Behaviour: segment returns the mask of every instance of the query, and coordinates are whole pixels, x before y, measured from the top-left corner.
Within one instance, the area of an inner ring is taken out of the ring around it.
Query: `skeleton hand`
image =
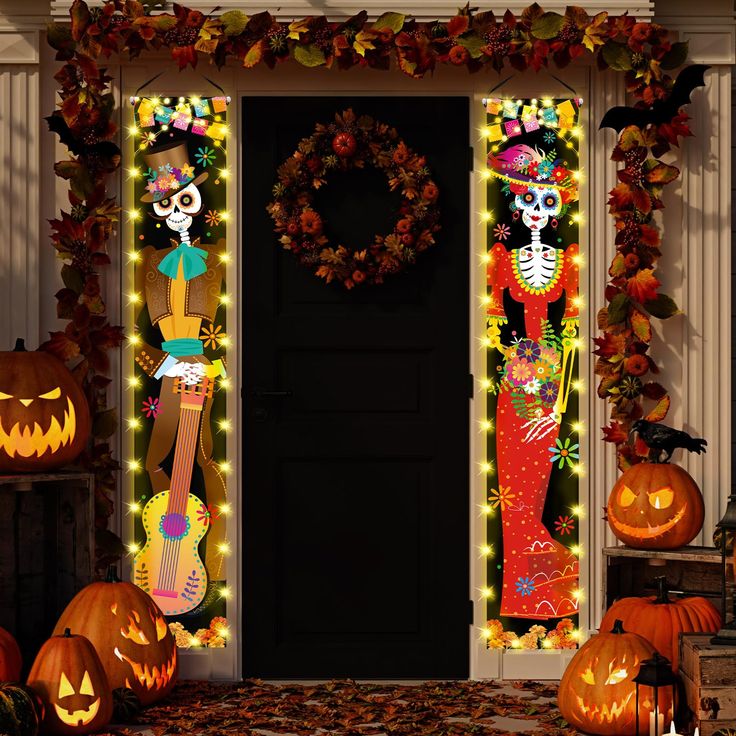
[[[500,352],[505,353],[505,349],[501,342],[500,327],[501,324],[506,321],[505,318],[497,317],[489,317],[488,320],[489,325],[487,329],[487,335],[489,339],[488,347],[499,350]]]
[[[562,344],[568,346],[573,346],[578,333],[579,319],[577,318],[569,318],[563,319],[562,332]]]
[[[195,385],[201,382],[205,374],[205,365],[197,362],[191,363],[178,361],[163,374],[169,377],[180,377],[183,383],[187,385]]]
[[[561,422],[559,415],[554,411],[546,417],[543,413],[541,408],[536,410],[535,417],[522,425],[521,429],[529,428],[523,440],[524,443],[540,439],[555,430]]]

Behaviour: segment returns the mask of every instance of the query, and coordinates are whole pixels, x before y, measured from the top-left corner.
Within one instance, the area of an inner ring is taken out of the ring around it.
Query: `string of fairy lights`
[[[214,174],[215,184],[222,182],[226,185],[231,173],[227,163],[227,140],[230,130],[222,115],[230,101],[229,97],[205,98],[197,96],[179,97],[144,97],[132,96],[129,101],[134,111],[133,122],[126,128],[135,155],[140,154],[171,132],[188,130],[203,137],[202,155],[214,159],[219,153],[224,160],[223,166],[215,167],[212,161],[200,158],[198,162]],[[136,497],[135,484],[136,476],[145,470],[143,457],[136,456],[135,434],[144,429],[144,422],[133,412],[139,401],[136,392],[145,386],[133,359],[133,353],[143,340],[136,330],[135,310],[144,301],[144,295],[130,287],[125,295],[128,308],[127,324],[131,326],[127,339],[129,372],[125,380],[125,386],[130,395],[127,404],[131,413],[124,422],[131,436],[127,444],[130,453],[124,465],[130,479],[129,492],[133,499],[127,505],[128,513],[138,517],[146,504]],[[149,172],[139,166],[132,166],[125,171],[131,185],[128,201],[132,203],[137,201],[134,194],[135,182],[146,181]],[[136,245],[139,241],[138,229],[145,215],[144,210],[132,205],[125,214],[134,234],[132,240]],[[131,287],[135,283],[134,270],[141,261],[141,248],[134,246],[127,251],[128,270],[126,282]],[[213,420],[213,431],[228,436],[234,428],[231,418],[226,415]],[[219,332],[211,338],[222,352],[219,357],[224,358],[233,345],[231,336]],[[222,477],[224,485],[233,468],[229,460],[225,457],[214,460],[217,473]],[[224,322],[228,325],[229,309],[233,302],[232,294],[223,291],[218,297],[219,303],[224,309]],[[212,214],[209,223],[224,224],[226,230],[231,218],[228,210],[222,209]],[[233,380],[222,374],[215,382],[215,392],[230,392],[233,388]],[[226,525],[232,510],[230,502],[218,504],[216,511]],[[232,553],[230,542],[226,538],[216,546],[223,561]],[[141,544],[133,536],[125,545],[131,558],[141,550]],[[227,268],[231,260],[230,253],[226,250],[218,255],[224,270],[225,282],[227,284]],[[216,592],[219,597],[228,601],[232,595],[232,588],[224,583]],[[225,624],[218,624],[215,632],[225,640],[229,634]],[[190,646],[201,646],[202,642],[192,633]]]
[[[498,152],[502,144],[520,134],[525,122],[531,121],[528,130],[537,130],[536,126],[554,129],[558,140],[577,153],[584,134],[582,126],[572,123],[572,116],[565,119],[562,115],[550,114],[549,110],[557,110],[553,98],[545,97],[540,99],[531,99],[526,105],[522,99],[504,98],[482,99],[487,115],[486,124],[479,129],[479,140],[487,144],[487,152]],[[477,391],[481,399],[485,416],[478,420],[478,430],[484,438],[484,451],[488,453],[488,437],[496,432],[493,418],[487,415],[488,409],[487,395],[492,386],[491,378],[484,376],[476,381]],[[487,479],[483,486],[484,500],[488,495],[491,478],[496,473],[495,462],[486,454],[486,458],[478,463],[478,472]],[[488,523],[484,525],[486,540],[477,547],[478,557],[487,563],[496,557],[498,547],[488,539]],[[479,600],[486,606],[497,598],[497,590],[486,581],[478,590]],[[481,325],[485,324],[486,309],[493,299],[485,286],[478,298],[478,307],[481,311]],[[486,208],[478,212],[478,223],[486,228],[492,226],[496,220],[496,213]],[[479,265],[484,274],[491,257],[486,241],[486,233],[484,229]],[[478,513],[485,520],[498,513],[492,505],[485,501],[478,505]],[[484,336],[477,339],[479,350],[490,351],[493,343],[482,328],[478,331]],[[576,519],[585,519],[585,506],[579,502],[568,509]],[[577,420],[569,423],[570,430],[580,437],[586,432],[584,422]],[[486,185],[493,175],[486,165],[478,173],[479,185]],[[487,643],[493,636],[493,630],[487,625],[479,627],[479,638]],[[585,601],[585,589],[579,584],[571,593],[579,605]],[[579,478],[585,475],[585,463],[578,461],[572,464],[571,471]],[[582,212],[576,211],[569,216],[571,224],[583,226],[585,221]],[[579,378],[571,382],[571,389],[580,395],[585,391],[585,382]],[[579,332],[573,343],[575,355],[585,348],[585,341],[580,337]],[[579,187],[584,181],[584,171],[579,168],[570,172]],[[583,544],[577,543],[568,548],[580,560],[584,555]],[[585,307],[584,298],[578,295],[571,301],[581,312]],[[579,643],[584,634],[578,627],[571,632],[571,638]],[[578,253],[572,259],[580,269],[585,265],[584,257]],[[518,649],[523,645],[517,636],[510,643],[511,648]],[[554,644],[545,637],[540,643],[543,648],[550,649]],[[484,576],[488,575],[488,564],[483,564]],[[516,126],[512,122],[518,118],[522,121]],[[578,107],[584,100],[578,98]]]

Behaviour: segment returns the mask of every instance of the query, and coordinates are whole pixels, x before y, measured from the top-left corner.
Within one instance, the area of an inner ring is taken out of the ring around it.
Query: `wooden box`
[[[688,546],[674,550],[637,550],[624,546],[603,548],[604,564],[603,590],[606,609],[618,598],[656,594],[654,578],[665,575],[669,590],[675,594],[705,596],[720,612],[722,591],[722,567],[720,550],[710,547]],[[727,564],[727,611],[731,611],[734,588],[733,565]]]
[[[699,633],[680,634],[680,674],[682,678],[687,705],[693,714],[692,728],[699,727],[701,736],[711,736],[724,729],[736,729],[736,647],[713,646],[710,642],[712,635]]]
[[[91,581],[94,573],[94,517],[93,476],[85,473],[61,472],[36,475],[0,476],[0,625],[15,635],[23,652],[26,670],[30,666],[40,646],[50,634],[60,613],[75,593]]]

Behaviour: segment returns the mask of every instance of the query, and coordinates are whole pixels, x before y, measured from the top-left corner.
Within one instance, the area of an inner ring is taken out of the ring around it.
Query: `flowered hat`
[[[511,191],[516,194],[522,193],[532,186],[554,188],[560,190],[563,203],[570,203],[578,200],[578,188],[572,172],[561,158],[550,160],[543,150],[523,144],[517,144],[497,153],[493,152],[489,153],[487,163],[491,175],[509,183]]]
[[[157,202],[172,196],[185,187],[192,183],[196,185],[208,179],[208,173],[204,172],[194,177],[194,167],[189,164],[189,158],[186,143],[182,142],[175,142],[152,149],[144,154],[144,161],[148,168],[147,182],[146,187],[147,191],[139,200],[143,202]]]

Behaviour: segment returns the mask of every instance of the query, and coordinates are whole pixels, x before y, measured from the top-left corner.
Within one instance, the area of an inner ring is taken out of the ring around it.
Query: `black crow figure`
[[[652,450],[656,453],[652,458],[654,462],[661,462],[668,463],[675,449],[680,448],[700,454],[706,451],[707,440],[691,437],[688,433],[657,423],[653,423],[642,418],[633,423],[631,430],[637,432],[641,440]],[[662,460],[662,452],[666,452],[666,457]]]

